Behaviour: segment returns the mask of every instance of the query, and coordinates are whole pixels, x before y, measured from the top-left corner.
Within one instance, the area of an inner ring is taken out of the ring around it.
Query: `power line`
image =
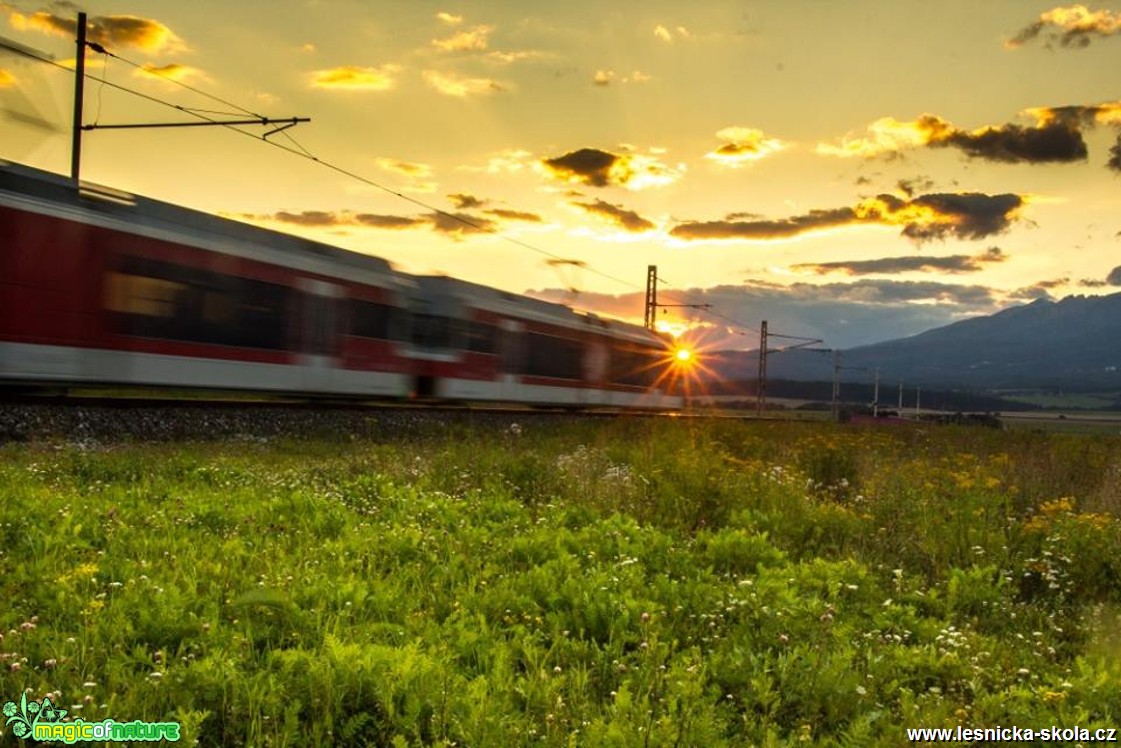
[[[709,305],[697,303],[693,297],[687,295],[686,300],[690,302],[687,306],[695,306],[708,315],[718,318],[745,332],[754,333],[754,330],[747,325],[727,315],[715,310]],[[673,284],[659,276],[658,280],[670,286],[676,286],[680,288],[679,284]],[[682,293],[686,293],[683,288]]]
[[[108,80],[103,76],[99,79],[85,72],[84,77],[95,80],[106,86],[199,119],[208,124],[221,126],[241,135],[260,141],[296,157],[311,161],[339,174],[379,190],[441,216],[459,223],[481,233],[495,233],[488,225],[457,213],[450,212],[398,191],[336,164],[317,157],[286,132],[282,133],[292,146],[267,139],[272,132],[260,135],[240,129],[232,124],[219,121],[208,115],[224,115],[229,113],[182,106]],[[107,50],[100,44],[87,41],[87,46],[94,51],[120,61],[134,68],[164,79],[197,94],[237,110],[263,122],[268,119],[251,110],[190,85],[158,70],[140,64]],[[0,37],[0,48],[72,73],[67,66],[26,47]],[[567,261],[567,258],[506,234],[496,233],[497,238],[546,257],[553,261]],[[638,291],[642,290],[641,285],[586,265],[588,271],[600,277]],[[702,310],[742,330],[750,330],[748,326],[722,313],[709,308]],[[98,125],[102,130],[108,126]]]
[[[264,142],[296,157],[307,159],[339,174],[385,192],[445,218],[455,221],[481,233],[494,233],[488,225],[459,214],[450,212],[400,192],[334,163],[320,159],[290,136],[286,137],[294,146],[288,146],[240,129],[231,125],[223,125],[235,132]],[[176,109],[185,113],[210,122],[215,122],[198,110],[182,107],[119,85],[110,83],[115,88]],[[564,260],[562,256],[507,235],[499,233],[496,237],[514,245],[530,250],[553,260]],[[190,90],[250,114],[257,118],[261,116],[225,100],[173,79],[167,79]],[[636,284],[589,266],[589,271],[603,278],[638,289]],[[143,66],[117,55],[111,55],[136,68],[152,72]]]
[[[107,50],[102,45],[92,42],[87,42],[87,46],[94,51],[104,55],[118,60],[138,70],[163,79],[197,94],[218,102],[260,120],[263,116],[256,112],[190,85],[181,80],[177,79],[160,69],[137,63]],[[227,112],[209,112],[215,114],[230,114]]]

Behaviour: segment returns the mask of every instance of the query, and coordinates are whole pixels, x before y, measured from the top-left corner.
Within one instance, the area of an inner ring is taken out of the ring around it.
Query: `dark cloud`
[[[604,187],[622,180],[611,175],[612,168],[621,161],[622,157],[598,149],[584,148],[555,158],[542,160],[543,165],[556,175],[578,181],[589,186]]]
[[[1054,289],[1069,285],[1071,278],[1065,277],[1062,278],[1040,281],[1034,284],[1012,291],[1008,296],[1013,299],[1034,301],[1041,299],[1051,301],[1056,299],[1050,292]]]
[[[512,210],[507,209],[495,208],[483,212],[501,219],[507,220],[538,223],[541,223],[545,220],[541,216],[535,213]]]
[[[973,158],[1004,163],[1066,163],[1085,160],[1088,155],[1087,147],[1080,130],[1068,123],[1058,120],[1043,125],[1032,127],[1009,124],[972,131],[957,130],[929,143],[930,147],[956,147]]]
[[[1037,20],[1021,29],[1015,36],[1006,43],[1006,47],[1015,48],[1043,36],[1049,47],[1055,42],[1066,48],[1086,48],[1094,38],[1104,38],[1121,33],[1121,14],[1115,14],[1109,10],[1090,11],[1086,6],[1076,4],[1068,7],[1057,7],[1041,14]]]
[[[1021,196],[1013,194],[988,195],[980,193],[935,193],[918,197],[901,207],[895,215],[904,215],[904,235],[919,241],[935,239],[944,239],[949,235],[964,239],[979,239],[1005,232],[1017,217],[1017,212],[1024,202]],[[917,206],[933,210],[933,216],[911,220],[906,219],[907,209]]]
[[[1032,285],[1015,290],[1009,295],[1012,299],[1028,301],[1042,300],[1053,301],[1055,297],[1046,289],[1036,285]]]
[[[457,238],[466,234],[493,233],[496,229],[495,221],[463,213],[448,213],[438,212],[417,216],[404,216],[357,213],[346,211],[304,211],[299,213],[280,211],[273,214],[234,214],[233,217],[258,222],[275,222],[311,228],[331,228],[360,226],[379,229],[396,230],[427,228]]]
[[[896,154],[906,149],[921,147],[958,149],[970,157],[1000,163],[1048,164],[1084,161],[1087,157],[1087,146],[1082,132],[1099,124],[1121,125],[1121,101],[1096,105],[1077,105],[1057,107],[1041,107],[1026,110],[1020,114],[1036,119],[1032,125],[1010,123],[986,126],[972,130],[960,128],[936,115],[924,114],[912,121],[902,122],[890,117],[882,118],[870,124],[864,137],[845,138],[840,145],[819,144],[816,151],[827,155],[868,158]],[[930,187],[901,181],[898,186],[909,195],[914,188],[925,189]]]
[[[1121,135],[1119,135],[1117,140],[1110,150],[1110,158],[1107,163],[1107,167],[1115,171],[1121,172]]]
[[[505,220],[540,223],[544,221],[540,215],[533,213],[500,208],[496,208],[482,211],[488,215]],[[482,208],[492,201],[464,193],[454,193],[447,196],[453,203],[457,210],[463,211]],[[488,231],[493,230],[493,224],[489,219],[467,216],[461,213],[461,217],[466,217],[470,220],[483,226],[487,226]]]
[[[594,187],[623,186],[633,189],[667,184],[677,180],[681,176],[679,172],[661,163],[655,158],[634,153],[615,154],[595,148],[583,148],[555,158],[544,159],[540,162],[548,174],[554,178]]]
[[[1121,265],[1113,269],[1107,276],[1105,281],[1108,285],[1115,286],[1121,286]]]
[[[1079,279],[1078,286],[1086,288],[1101,288],[1109,285],[1105,280],[1095,279]]]
[[[598,199],[593,202],[585,202],[571,201],[572,205],[579,207],[588,213],[602,217],[630,232],[637,233],[653,230],[655,226],[652,222],[642,217],[634,211]]]
[[[921,192],[933,188],[934,182],[928,177],[920,175],[910,179],[901,179],[897,181],[897,186],[908,198],[913,197],[916,192]]]
[[[404,229],[413,228],[428,224],[424,218],[362,213],[353,215],[354,221],[361,225],[375,228],[388,229]]]
[[[352,223],[349,219],[340,221],[340,215],[335,213],[323,211],[305,211],[298,213],[294,213],[286,211],[280,211],[273,215],[264,218],[290,224],[311,227],[321,227],[342,225]]]
[[[129,15],[91,16],[87,23],[87,38],[110,49],[133,48],[149,53],[183,50],[185,46],[169,27],[159,21]],[[22,30],[32,29],[49,34],[73,38],[77,31],[77,19],[72,16],[61,16],[45,11],[26,14],[13,10],[10,14],[10,21],[15,28]]]
[[[427,217],[434,231],[458,238],[464,235],[486,233],[494,233],[497,229],[496,223],[492,220],[460,212],[458,213],[434,212]]]
[[[1071,279],[1067,277],[1040,281],[1033,285],[1036,287],[1049,290],[1069,285]]]
[[[982,270],[984,264],[1003,262],[1007,257],[998,247],[992,247],[976,256],[958,255],[938,257],[915,255],[859,261],[842,261],[819,263],[805,263],[792,266],[793,270],[808,270],[820,275],[837,272],[848,275],[893,274],[912,272],[941,272],[953,274],[976,272]]]
[[[460,193],[446,195],[453,203],[458,210],[468,210],[478,208],[485,205],[487,201],[468,194]]]
[[[824,210],[812,210],[805,214],[776,220],[685,222],[674,227],[670,233],[677,238],[689,240],[720,239],[746,239],[763,240],[787,238],[825,229],[852,225],[875,224],[902,227],[902,235],[920,242],[951,237],[962,239],[980,239],[1004,232],[1017,217],[1024,198],[1013,194],[989,195],[978,193],[934,193],[907,200],[885,194],[863,200],[855,206]]]
[[[730,220],[702,222],[690,221],[682,223],[671,229],[670,234],[675,237],[690,240],[721,239],[773,239],[786,238],[821,229],[858,223],[855,211],[851,208],[840,208],[831,210],[811,210],[808,214],[777,220],[750,220],[746,221]]]

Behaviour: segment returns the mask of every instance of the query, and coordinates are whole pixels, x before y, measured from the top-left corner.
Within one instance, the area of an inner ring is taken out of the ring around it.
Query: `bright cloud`
[[[383,91],[392,89],[395,85],[395,74],[401,69],[395,65],[385,65],[379,68],[348,65],[313,72],[312,86],[316,88],[347,90]]]
[[[764,158],[785,149],[787,145],[779,139],[767,137],[760,129],[734,126],[723,129],[716,133],[717,137],[726,142],[714,151],[706,155],[707,158],[723,165],[735,168]]]
[[[506,90],[503,85],[494,80],[486,78],[473,78],[431,70],[426,70],[423,74],[425,81],[433,88],[443,94],[462,98],[477,95],[486,95],[501,92]]]

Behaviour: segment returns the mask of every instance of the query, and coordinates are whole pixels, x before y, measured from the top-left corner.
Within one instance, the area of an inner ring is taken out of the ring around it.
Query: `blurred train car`
[[[661,409],[681,407],[681,397],[665,392],[668,367],[672,366],[669,341],[640,327],[579,313],[565,306],[504,292],[451,277],[416,277],[416,293],[412,301],[412,348],[419,395],[452,400],[479,400],[575,407],[611,407]]]
[[[295,393],[406,397],[413,380],[402,351],[409,328],[403,300],[410,281],[382,260],[175,206],[101,188],[77,188],[63,177],[16,165],[0,163],[0,379],[9,384],[92,384],[237,389]]]
[[[644,329],[575,312],[569,308],[446,277],[413,277],[395,271],[384,260],[164,203],[85,184],[79,190],[64,177],[0,161],[0,386],[107,385],[245,390],[291,394],[502,402],[569,407],[678,408],[682,400],[663,385],[671,362],[668,341]]]

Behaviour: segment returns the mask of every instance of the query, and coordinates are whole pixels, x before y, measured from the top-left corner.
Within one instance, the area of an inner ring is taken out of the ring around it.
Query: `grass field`
[[[665,420],[430,427],[408,437],[217,441],[165,444],[20,443],[0,446],[0,702],[49,699],[72,719],[180,721],[186,746],[587,746],[904,745],[906,727],[1120,727],[1121,712],[1121,438],[929,427],[863,428],[804,423]],[[10,719],[0,743],[19,744]]]

